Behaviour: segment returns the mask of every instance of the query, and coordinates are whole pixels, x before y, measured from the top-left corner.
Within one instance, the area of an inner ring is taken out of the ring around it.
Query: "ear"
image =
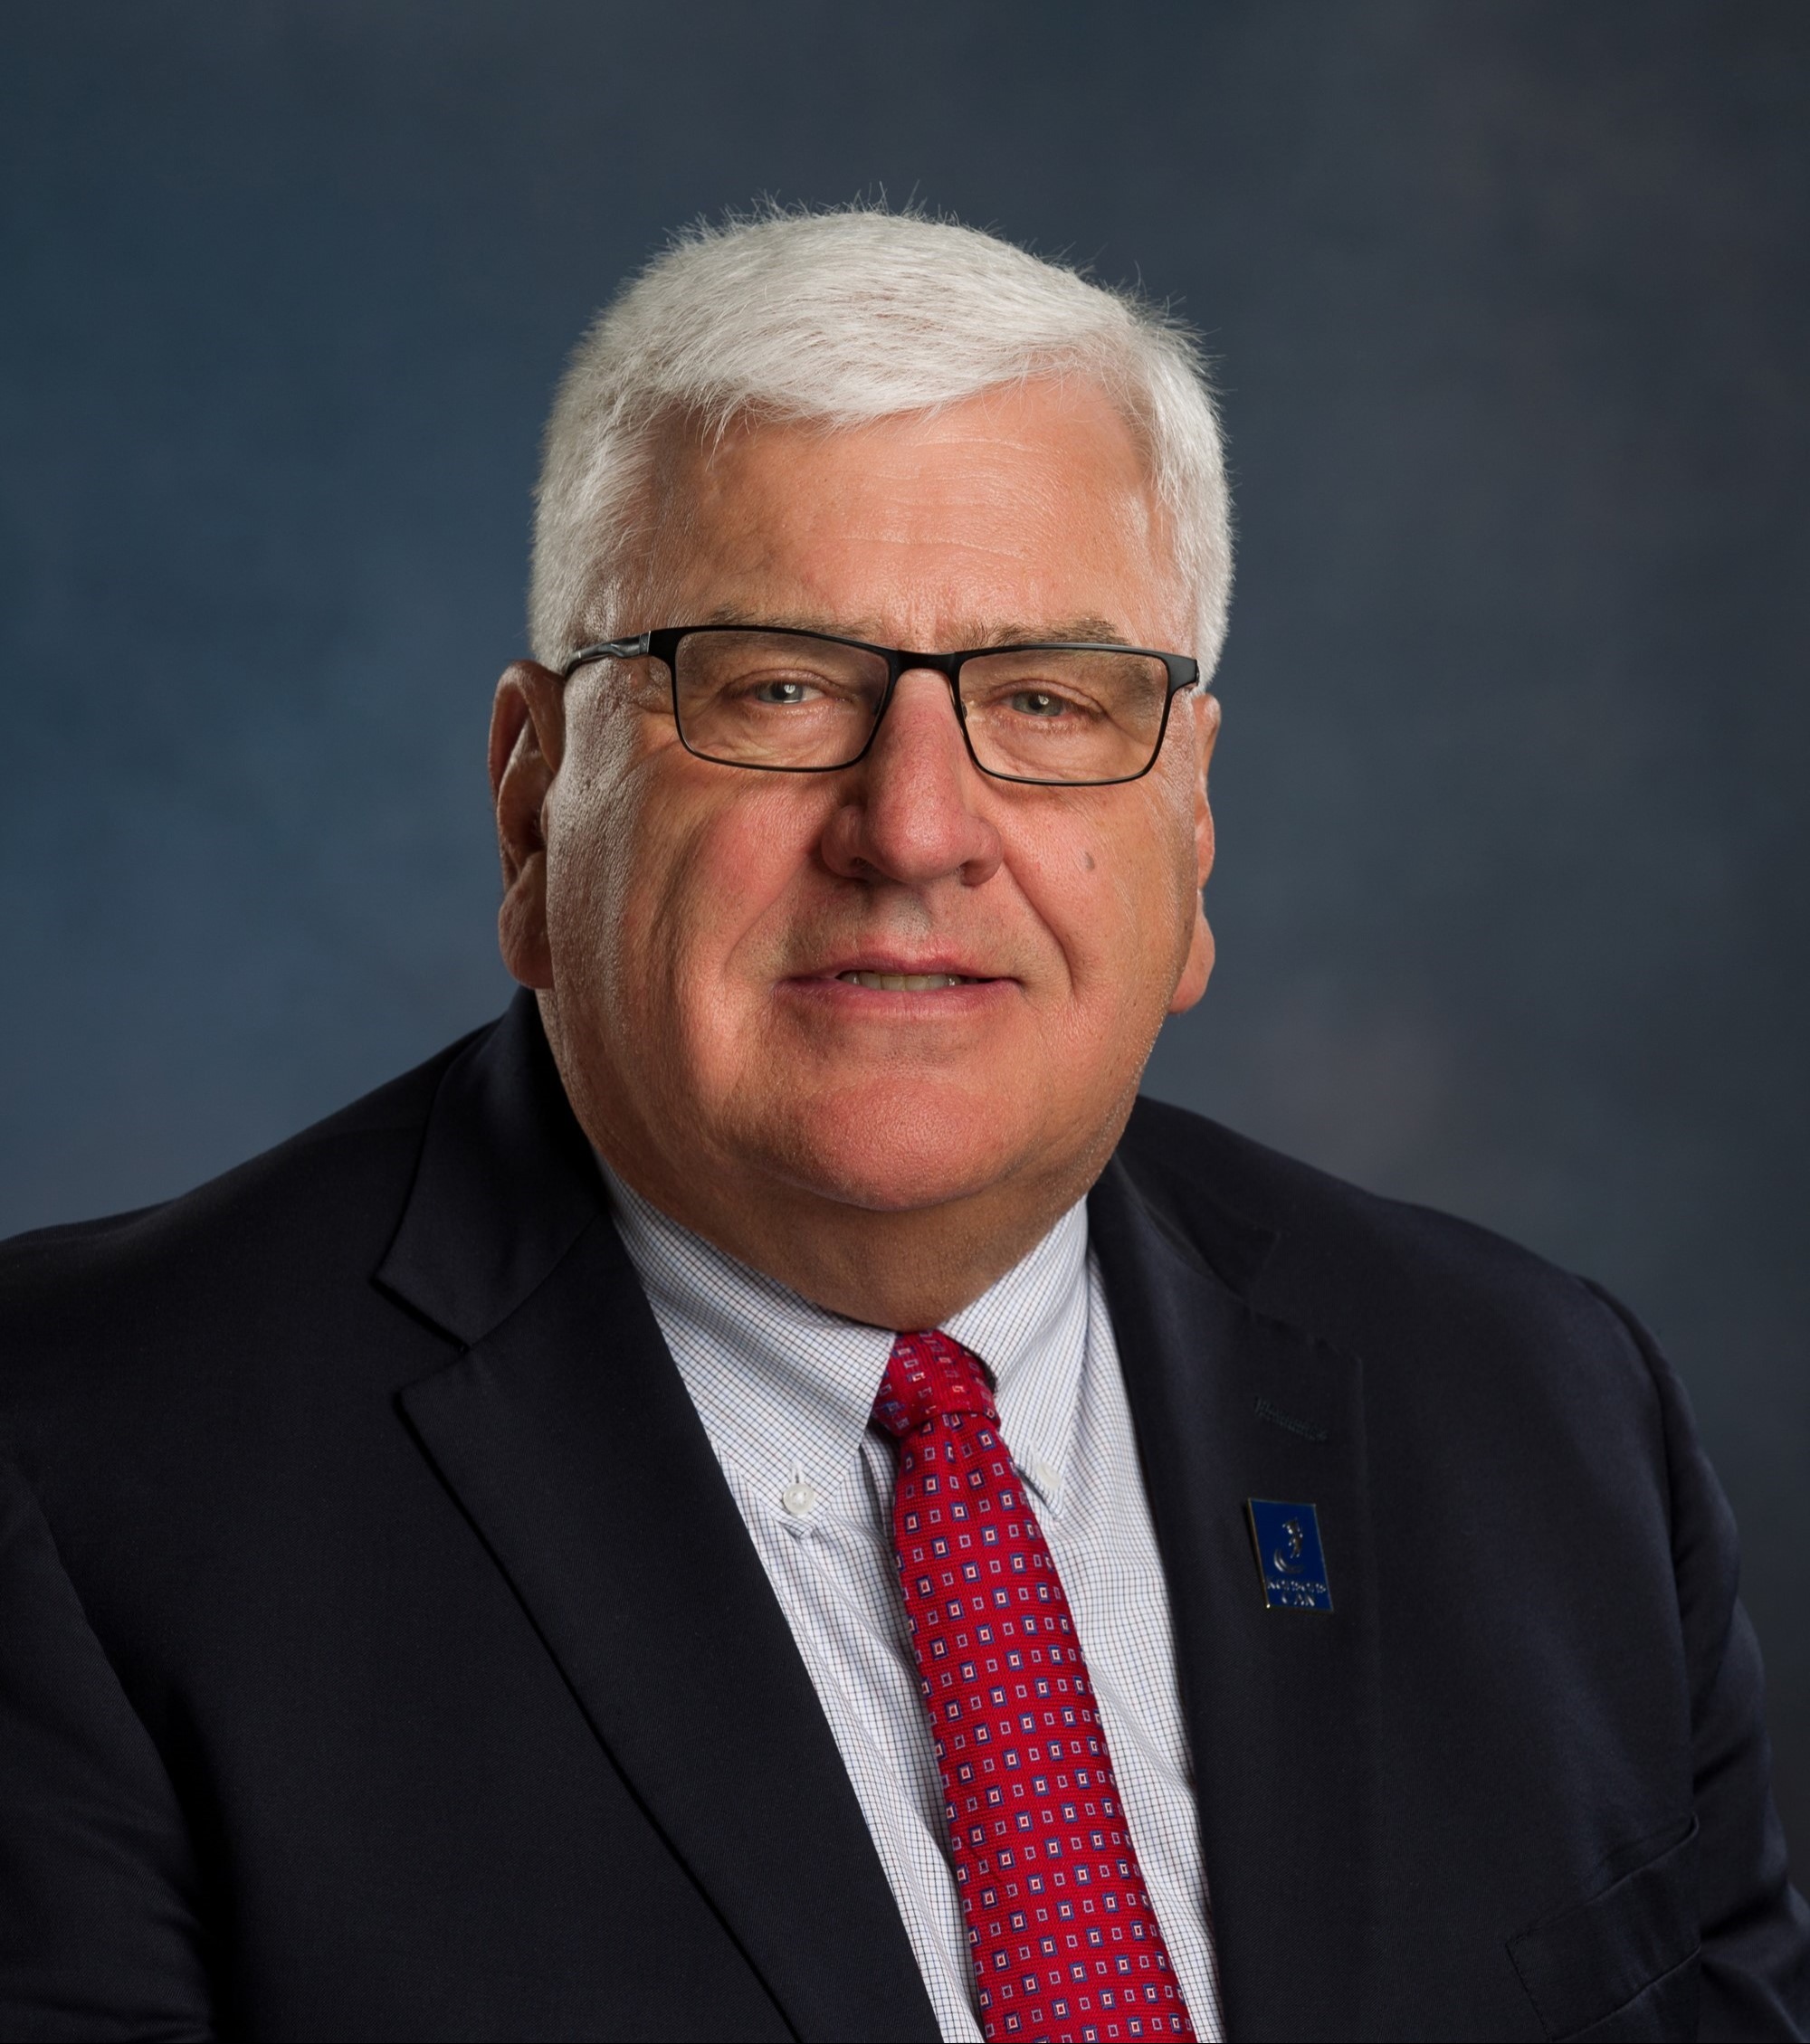
[[[519,661],[505,670],[496,689],[490,735],[489,767],[504,889],[499,917],[499,941],[504,962],[514,977],[529,987],[548,990],[553,984],[547,921],[547,878],[543,809],[564,750],[564,687],[557,675],[532,661]]]
[[[1190,708],[1194,729],[1195,769],[1193,779],[1194,824],[1196,866],[1196,889],[1188,955],[1169,1004],[1168,1013],[1180,1014],[1195,1005],[1204,994],[1215,961],[1215,943],[1199,890],[1204,889],[1213,867],[1215,848],[1214,824],[1208,797],[1208,774],[1220,725],[1220,706],[1216,698],[1204,689],[1195,690]]]

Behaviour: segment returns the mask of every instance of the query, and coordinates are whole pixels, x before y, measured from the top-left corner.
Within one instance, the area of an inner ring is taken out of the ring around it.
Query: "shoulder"
[[[1516,1434],[1536,1419],[1635,1429],[1655,1446],[1662,1426],[1661,1393],[1672,1384],[1640,1326],[1591,1282],[1506,1237],[1456,1215],[1369,1192],[1191,1112],[1140,1098],[1120,1146],[1119,1158],[1139,1195],[1162,1224],[1210,1262],[1223,1260],[1229,1231],[1247,1245],[1241,1288],[1253,1308],[1310,1331],[1363,1363],[1372,1396],[1418,1407],[1450,1425],[1465,1411]]]
[[[178,1373],[191,1374],[209,1350],[243,1355],[288,1345],[297,1329],[332,1321],[336,1298],[369,1288],[369,1279],[394,1231],[415,1170],[427,1119],[445,1069],[469,1038],[277,1146],[181,1196],[136,1212],[34,1231],[0,1243],[0,1421],[11,1433],[30,1414],[72,1402],[80,1407],[129,1384],[148,1401]]]
[[[1538,1254],[1486,1228],[1434,1208],[1377,1194],[1184,1108],[1140,1097],[1121,1142],[1119,1155],[1143,1196],[1173,1223],[1194,1229],[1209,1210],[1234,1217],[1285,1250],[1291,1237],[1299,1248],[1311,1247],[1314,1260],[1362,1258],[1367,1274],[1379,1282],[1406,1265],[1422,1279],[1440,1269],[1488,1283],[1577,1286],[1579,1282]]]

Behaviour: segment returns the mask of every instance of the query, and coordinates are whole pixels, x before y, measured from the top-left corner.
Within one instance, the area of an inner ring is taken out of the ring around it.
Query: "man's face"
[[[510,893],[502,925],[511,968],[538,986],[565,1080],[588,1132],[627,1177],[672,1209],[770,1190],[891,1212],[1015,1189],[1033,1204],[1079,1196],[1115,1143],[1163,1014],[1199,997],[1212,958],[1198,894],[1212,858],[1204,777],[1217,712],[1210,699],[1179,698],[1157,768],[1138,783],[1078,790],[1018,785],[984,777],[970,761],[943,677],[905,673],[867,758],[833,774],[774,774],[705,763],[679,744],[662,668],[646,660],[581,668],[555,711],[543,670],[512,670],[500,692],[495,752]],[[710,450],[677,449],[662,479],[668,516],[654,550],[658,613],[611,620],[612,631],[727,621],[796,625],[894,645],[948,650],[1009,639],[1107,638],[1186,651],[1190,613],[1132,435],[1103,396],[1052,380],[853,431],[749,428]],[[509,776],[539,746],[544,798],[511,856]],[[854,975],[956,975],[925,991],[862,984]]]

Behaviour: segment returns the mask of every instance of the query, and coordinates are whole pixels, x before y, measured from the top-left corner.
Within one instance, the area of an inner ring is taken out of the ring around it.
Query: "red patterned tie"
[[[900,1443],[893,1530],[903,1592],[944,1790],[955,1871],[966,1916],[984,2034],[989,2040],[1193,2039],[1196,2035],[1142,1878],[1064,1590],[1035,1516],[1021,1493],[979,1358],[946,1335],[931,1331],[896,1337],[874,1416]]]

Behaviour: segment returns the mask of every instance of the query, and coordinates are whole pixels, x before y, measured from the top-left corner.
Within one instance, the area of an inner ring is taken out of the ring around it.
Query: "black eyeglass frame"
[[[940,653],[885,647],[847,637],[790,627],[721,623],[685,627],[668,627],[586,645],[572,655],[559,670],[561,681],[568,680],[579,668],[603,659],[653,657],[667,665],[674,726],[684,749],[706,762],[752,771],[816,774],[843,771],[860,763],[871,749],[903,673],[921,669],[941,674],[948,683],[966,747],[976,770],[991,778],[1027,785],[1080,787],[1119,786],[1148,776],[1160,756],[1174,700],[1179,692],[1200,682],[1199,663],[1190,656],[1113,642],[1034,642],[981,647]],[[888,679],[867,737],[859,752],[847,760],[822,765],[788,765],[727,759],[699,750],[687,737],[679,708],[676,652],[681,640],[694,635],[755,632],[838,645],[878,655],[887,662]],[[971,659],[1006,653],[1054,651],[1113,652],[1137,655],[1162,661],[1168,677],[1162,718],[1148,760],[1138,772],[1100,780],[1064,781],[1005,774],[985,765],[975,751],[959,689],[959,670]]]

